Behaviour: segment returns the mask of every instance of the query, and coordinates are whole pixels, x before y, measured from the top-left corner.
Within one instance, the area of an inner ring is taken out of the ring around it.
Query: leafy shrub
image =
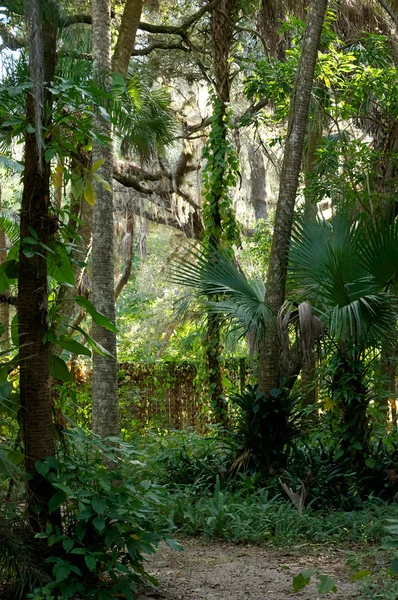
[[[52,593],[68,600],[78,593],[80,597],[107,600],[120,596],[132,600],[138,585],[145,581],[156,586],[156,582],[143,568],[144,554],[154,553],[161,538],[176,548],[175,543],[167,536],[172,528],[163,514],[163,490],[147,480],[135,482],[131,474],[138,462],[135,451],[116,440],[108,440],[117,446],[111,447],[98,438],[89,439],[79,432],[70,432],[69,436],[73,441],[73,455],[36,462],[36,467],[39,473],[51,483],[54,493],[48,505],[50,514],[60,513],[59,525],[47,524],[46,530],[36,536],[45,541],[50,551],[44,562],[51,567],[52,579],[43,590],[32,595],[33,598],[50,597]],[[104,462],[115,461],[118,468],[110,472],[104,466]]]
[[[267,395],[257,390],[257,385],[249,385],[244,393],[235,395],[232,399],[238,406],[240,410],[236,426],[236,436],[241,446],[241,452],[235,463],[236,468],[254,467],[258,469],[271,469],[286,466],[289,451],[294,439],[302,433],[302,428],[304,413],[298,408],[297,401],[288,390],[274,389]]]

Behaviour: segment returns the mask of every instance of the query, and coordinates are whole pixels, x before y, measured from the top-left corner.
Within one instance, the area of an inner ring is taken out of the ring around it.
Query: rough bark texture
[[[328,2],[324,0],[314,0],[311,4],[303,44],[300,62],[295,82],[291,104],[291,109],[280,181],[280,189],[277,206],[274,232],[271,249],[269,267],[267,277],[267,289],[266,300],[276,314],[284,302],[287,271],[289,245],[294,213],[295,203],[299,180],[304,142],[308,118],[311,94],[321,32]],[[277,388],[281,385],[280,372],[280,347],[278,334],[276,328],[271,331],[262,345],[259,360],[259,389],[267,394],[272,388]]]
[[[254,209],[254,213],[256,222],[261,219],[267,219],[268,215],[268,210],[266,190],[266,173],[263,156],[261,150],[253,145],[251,148],[249,155],[249,160],[251,172],[251,201]]]
[[[267,51],[270,56],[283,60],[286,48],[286,39],[284,35],[279,33],[279,31],[284,19],[285,10],[281,2],[277,2],[274,0],[262,0],[260,15],[260,28],[266,41]]]
[[[78,294],[86,295],[87,287],[85,279],[86,269],[81,267],[76,261],[86,261],[92,237],[92,206],[87,203],[82,192],[78,199],[71,193],[71,214],[76,218],[68,224],[71,231],[70,242],[77,243],[77,247],[71,251],[71,256],[73,260],[72,265],[74,273],[75,284],[74,288],[63,286],[59,289],[58,299],[62,312],[62,323],[69,323],[70,325],[77,324],[76,320],[82,312],[82,308],[78,307],[74,299]],[[91,165],[91,154],[85,150],[82,143],[77,148],[75,154],[71,156],[71,172],[81,177],[86,177]],[[52,353],[58,355],[62,352],[58,346],[53,346]],[[73,334],[75,330],[71,329],[69,333]]]
[[[385,398],[386,418],[389,419],[389,407],[391,407],[391,419],[393,426],[397,425],[396,393],[397,348],[397,343],[395,339],[383,341],[380,360],[380,371],[384,380],[383,387],[386,395]]]
[[[143,0],[126,0],[126,2],[121,23],[112,61],[112,70],[119,73],[126,78],[130,59],[135,45],[136,35],[140,20],[143,6]]]
[[[216,92],[222,104],[218,122],[218,126],[222,133],[222,143],[226,138],[227,134],[226,115],[227,106],[230,101],[230,64],[229,59],[233,38],[234,26],[238,9],[238,0],[222,0],[212,13],[211,20],[211,40]],[[220,363],[222,348],[220,337],[220,319],[218,315],[209,313],[207,317],[206,356],[208,381],[210,398],[215,421],[228,427],[228,409],[222,381],[222,372]],[[222,221],[219,209],[219,205],[223,192],[223,188],[221,184],[219,197],[215,196],[213,202],[213,219],[216,231],[221,233]],[[219,246],[220,240],[218,236],[213,235],[211,241],[214,248]]]
[[[96,202],[93,211],[92,281],[92,298],[96,309],[107,316],[111,321],[115,323],[114,284],[113,207],[113,192],[105,190],[101,183],[95,182]],[[95,353],[93,357],[93,401],[92,405],[93,415],[93,431],[103,437],[117,436],[119,432],[118,417],[117,370],[116,357],[116,334],[93,323],[93,337],[112,354],[114,358],[103,357]],[[104,85],[104,72],[111,69],[111,20],[109,0],[92,0],[93,67],[98,86]],[[93,145],[92,159],[94,163],[101,159],[106,159],[97,173],[112,186],[113,164],[113,148],[111,143],[105,146],[95,141]],[[94,119],[93,129],[112,140],[112,125],[97,112]]]
[[[125,255],[124,266],[123,271],[116,286],[115,291],[115,301],[118,299],[123,289],[128,282],[130,278],[132,270],[133,248],[134,226],[134,214],[129,210],[126,216],[126,229],[123,241]]]
[[[10,322],[10,306],[8,302],[0,302],[0,323],[4,328],[4,333],[0,337],[0,349],[3,350],[7,348],[9,338]],[[7,260],[6,235],[5,230],[0,230],[0,265]],[[2,189],[0,184],[0,211],[2,207]],[[7,290],[2,293],[6,296],[8,296]]]
[[[31,235],[29,227],[37,233],[41,242],[48,245],[51,237],[51,228],[49,213],[50,164],[45,162],[42,156],[38,154],[36,132],[25,134],[25,163],[21,212],[21,243],[19,259],[18,298],[19,335],[20,345],[20,393],[26,472],[32,476],[28,481],[28,505],[40,504],[44,510],[38,518],[32,514],[31,523],[35,529],[40,529],[40,522],[45,522],[47,502],[53,493],[51,485],[38,474],[34,467],[36,461],[53,455],[55,450],[49,382],[49,345],[42,342],[47,329],[47,259],[37,254],[28,258],[24,253],[26,246],[23,242],[24,238]],[[37,83],[43,85],[43,81],[52,82],[55,70],[56,52],[55,32],[50,23],[44,23],[42,27],[43,67],[43,80]],[[29,94],[27,98],[27,120],[34,125],[36,114],[33,97]],[[47,115],[51,115],[50,96],[44,90],[44,101]],[[40,252],[44,254],[44,250],[40,247]]]

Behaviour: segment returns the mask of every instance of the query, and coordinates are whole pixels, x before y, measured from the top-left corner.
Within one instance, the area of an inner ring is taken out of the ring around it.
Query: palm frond
[[[243,333],[253,330],[258,337],[262,337],[265,331],[275,323],[272,311],[265,302],[265,284],[258,278],[249,280],[242,272],[237,269],[230,255],[225,251],[206,248],[200,245],[197,249],[191,246],[183,256],[174,261],[170,277],[171,282],[193,289],[196,297],[201,299],[204,308],[223,317],[224,321],[231,327],[240,328]]]
[[[398,252],[394,246],[395,240],[398,240],[398,230],[378,228],[369,236],[369,226],[360,221],[353,221],[346,215],[341,214],[329,223],[323,220],[315,220],[299,223],[293,236],[290,254],[291,275],[301,288],[302,296],[309,299],[322,320],[328,327],[330,335],[339,340],[351,340],[355,343],[364,344],[366,340],[380,340],[387,334],[396,317],[396,307],[395,298],[386,292],[386,284],[395,280],[398,267]],[[385,269],[383,263],[384,259],[387,263]]]

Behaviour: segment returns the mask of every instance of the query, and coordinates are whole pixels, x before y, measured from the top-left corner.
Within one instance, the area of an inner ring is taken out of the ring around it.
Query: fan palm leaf
[[[206,309],[223,316],[224,320],[231,327],[240,329],[243,335],[249,331],[254,331],[258,338],[262,337],[266,329],[275,324],[275,319],[271,309],[264,301],[265,295],[265,286],[260,278],[249,279],[239,270],[228,252],[221,249],[207,248],[202,245],[196,248],[190,247],[184,255],[175,261],[172,267],[170,279],[173,283],[193,289],[195,297],[200,299]],[[209,300],[209,298],[217,298],[217,300]]]
[[[301,294],[309,299],[325,324],[327,324],[330,335],[337,340],[350,340],[361,345],[381,339],[387,335],[396,317],[396,305],[394,296],[387,293],[386,284],[392,277],[394,281],[398,266],[398,251],[394,251],[382,273],[378,273],[376,265],[382,265],[381,261],[391,251],[397,232],[387,230],[382,226],[376,227],[373,236],[369,236],[369,226],[361,221],[352,222],[346,215],[339,215],[328,222],[320,220],[299,223],[293,235],[290,253],[290,264],[291,274],[295,282],[301,289]],[[385,240],[384,246],[377,245],[381,239]]]

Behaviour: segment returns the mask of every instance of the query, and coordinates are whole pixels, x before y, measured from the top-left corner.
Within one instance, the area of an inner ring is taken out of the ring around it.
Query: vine
[[[239,172],[239,157],[228,134],[231,127],[231,109],[213,94],[212,100],[213,110],[210,134],[203,151],[203,158],[207,161],[203,170],[204,191],[203,195],[204,244],[212,243],[216,245],[220,243],[227,245],[240,244],[240,230],[235,215],[229,191],[236,186]]]

